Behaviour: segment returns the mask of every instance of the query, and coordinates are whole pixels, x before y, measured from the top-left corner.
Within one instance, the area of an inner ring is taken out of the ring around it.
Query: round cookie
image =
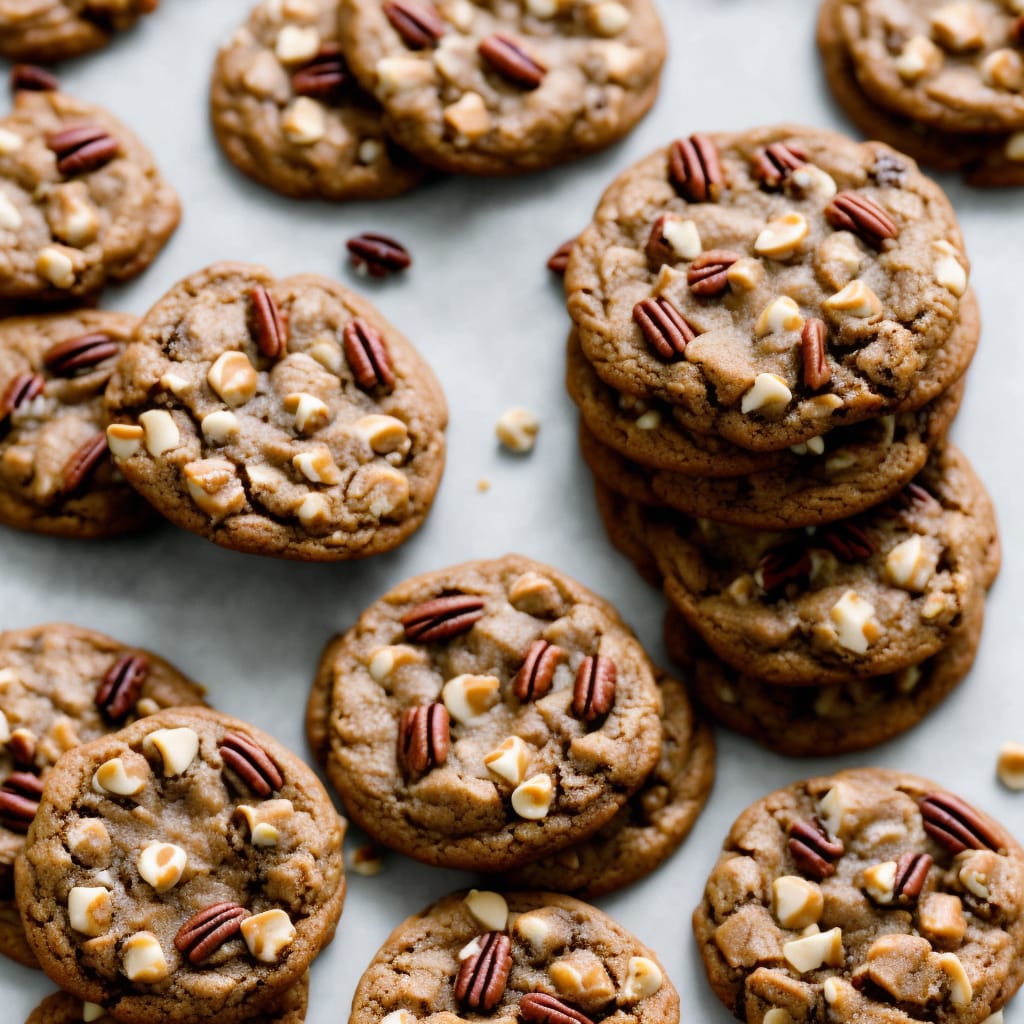
[[[160,0],[0,0],[0,55],[12,59],[45,62],[64,60],[101,48],[110,41],[114,33],[132,27],[139,17],[155,10]]]
[[[593,221],[573,246],[565,276],[568,304],[584,352],[598,374],[616,390],[675,404],[677,422],[694,432],[715,434],[752,451],[780,450],[845,424],[920,407],[948,389],[967,367],[976,339],[968,335],[952,346],[967,282],[968,266],[955,216],[944,194],[905,157],[879,143],[856,143],[834,133],[786,125],[744,132],[691,136],[652,154],[622,174],[604,194]]]
[[[930,781],[905,773],[867,768],[806,780],[775,792],[747,809],[734,823],[692,922],[711,987],[735,1015],[749,1024],[771,1023],[777,1008],[791,1020],[897,1024],[925,1019],[944,1024],[976,1024],[1000,1009],[1024,981],[1024,851],[1003,828],[986,815]]]
[[[660,698],[647,655],[610,605],[556,570],[512,554],[497,560],[464,564],[407,580],[368,608],[338,646],[333,647],[327,771],[351,818],[376,841],[429,864],[483,871],[509,870],[588,838],[612,818],[653,769],[660,753]]]
[[[532,888],[565,892],[591,900],[630,884],[650,874],[673,854],[690,832],[714,785],[715,738],[709,724],[693,710],[686,688],[678,681],[659,671],[658,681],[663,703],[661,756],[655,769],[615,817],[585,843],[523,866],[504,878],[511,888]]]
[[[381,109],[374,99],[356,85],[339,50],[337,0],[306,0],[301,4],[282,5],[278,0],[263,0],[220,50],[214,67],[210,96],[213,127],[221,147],[232,162],[249,177],[284,195],[340,200],[400,195],[418,183],[427,172],[414,159],[394,145],[383,131]]]
[[[215,1020],[232,1024],[274,1007],[333,935],[342,907],[345,889],[342,853],[343,825],[316,776],[300,760],[253,726],[204,709],[166,710],[66,753],[49,777],[16,872],[18,900],[29,940],[45,971],[72,995],[101,1005],[124,1024],[145,1024],[157,1017]]]
[[[105,110],[58,92],[21,90],[15,93],[13,113],[0,120],[0,216],[6,241],[0,252],[0,301],[62,303],[96,294],[107,281],[122,281],[140,274],[155,258],[178,224],[181,209],[175,192],[159,173],[150,153],[129,129]]]
[[[663,510],[644,506],[615,492],[595,478],[594,485],[595,500],[600,518],[611,543],[623,555],[630,560],[642,578],[652,586],[660,590],[663,585],[663,577],[656,557],[646,543],[646,535],[652,521],[667,513]]]
[[[106,311],[83,310],[0,320],[0,523],[23,530],[79,538],[108,537],[143,528],[154,520],[152,509],[119,477],[107,456],[105,431],[108,420],[102,397],[116,362],[138,321],[135,317]]]
[[[448,171],[498,175],[543,169],[604,147],[626,134],[650,108],[656,96],[667,43],[652,0],[603,0],[599,3],[565,5],[542,0],[440,0],[436,7],[427,0],[340,0],[341,38],[346,57],[358,80],[384,105],[386,130],[400,144],[427,163]]]
[[[0,633],[0,810],[0,952],[28,966],[38,966],[25,937],[13,900],[13,864],[21,851],[41,786],[54,763],[68,748],[112,732],[137,716],[151,714],[167,706],[204,704],[204,689],[181,674],[174,666],[148,651],[133,648],[100,633],[73,625],[52,624]]]
[[[395,548],[420,526],[430,508],[444,466],[445,399],[432,371],[407,341],[367,300],[316,274],[276,279],[264,267],[222,262],[190,276],[170,290],[144,318],[108,389],[107,402],[114,422],[107,435],[116,463],[131,484],[171,521],[233,550],[304,560],[328,561],[365,557]]]
[[[679,996],[652,952],[600,910],[566,896],[528,892],[450,894],[397,926],[360,979],[353,1000],[351,1024],[374,1024],[392,1014],[405,1014],[428,1024],[471,1017],[475,1019],[590,1022],[608,1019],[620,1024],[679,1024]]]

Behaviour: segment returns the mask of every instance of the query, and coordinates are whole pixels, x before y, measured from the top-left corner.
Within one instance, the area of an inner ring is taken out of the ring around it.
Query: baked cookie
[[[660,698],[648,656],[609,604],[552,568],[512,554],[499,560],[468,563],[407,580],[371,606],[340,643],[327,646],[331,663],[327,771],[351,818],[377,841],[429,864],[483,871],[508,870],[587,839],[613,817],[656,765],[660,748]]]
[[[934,783],[910,774],[867,768],[806,780],[775,792],[747,809],[734,823],[692,922],[712,989],[739,1019],[754,1024],[782,1020],[898,1023],[928,1019],[942,1024],[976,1024],[999,1010],[1024,981],[1024,851],[998,823]]]
[[[342,46],[349,64],[362,85],[376,96],[386,110],[385,126],[396,141],[425,162],[449,171],[499,175],[542,169],[605,147],[627,133],[645,114],[655,99],[667,43],[652,0],[607,0],[586,4],[562,4],[549,0],[442,0],[435,6],[427,0],[340,0]]]
[[[284,195],[330,199],[379,198],[401,194],[419,182],[427,172],[416,160],[393,144],[383,130],[380,105],[356,84],[340,52],[338,37],[338,0],[263,0],[219,52],[213,72],[210,95],[213,126],[220,145],[231,161],[249,177]]]
[[[105,46],[116,32],[131,28],[138,18],[155,10],[160,0],[0,0],[0,55],[18,60],[49,62],[67,59]]]
[[[54,763],[67,749],[119,729],[124,723],[170,706],[204,704],[204,689],[155,654],[127,646],[98,632],[71,625],[50,624],[26,629],[0,632],[0,909],[0,952],[28,966],[36,966],[13,902],[13,862],[22,849],[44,781]]]
[[[438,1022],[465,1018],[536,1022],[571,1021],[575,1024],[591,1024],[595,1020],[613,1020],[618,1024],[679,1024],[679,998],[654,953],[601,911],[570,897],[546,893],[516,892],[503,894],[475,891],[447,896],[399,925],[384,944],[360,980],[353,1000],[351,1024],[375,1024],[382,1020],[402,1024],[413,1021]]]
[[[923,406],[949,388],[965,371],[976,339],[966,334],[953,344],[967,282],[968,265],[954,213],[941,189],[921,175],[911,160],[879,143],[856,143],[832,132],[777,125],[748,132],[690,136],[652,154],[621,175],[604,194],[592,223],[574,245],[565,276],[568,305],[584,352],[599,376],[618,391],[673,403],[678,423],[695,432],[715,434],[750,450],[778,450],[807,441],[835,427]]]
[[[671,676],[658,672],[658,681],[663,704],[661,756],[654,770],[614,818],[586,842],[521,867],[504,878],[509,887],[566,892],[591,900],[644,878],[668,859],[688,836],[709,795],[714,781],[715,743],[710,725],[693,710],[686,688]]]
[[[138,275],[153,261],[179,222],[180,208],[176,194],[160,174],[150,153],[127,127],[103,109],[56,91],[16,91],[13,112],[0,122],[0,302],[65,303],[96,294],[108,280],[121,281]]]
[[[135,317],[107,311],[83,310],[0,320],[0,523],[25,530],[78,538],[108,537],[145,527],[155,518],[150,507],[121,479],[108,458],[105,431],[108,421],[102,395],[118,358],[138,321]]]
[[[225,547],[264,555],[322,561],[360,558],[395,548],[420,526],[430,507],[443,470],[446,403],[432,371],[408,342],[369,302],[326,278],[305,274],[277,280],[264,267],[222,262],[190,276],[170,290],[144,318],[106,393],[112,420],[107,436],[116,463],[131,484],[170,520]]]
[[[113,1018],[126,1024],[146,1024],[155,1018],[238,1022],[275,1007],[333,935],[344,901],[343,825],[316,776],[300,760],[252,726],[205,709],[166,710],[66,753],[47,779],[25,850],[16,863],[17,897],[29,940],[45,971],[73,996],[104,1006]]]

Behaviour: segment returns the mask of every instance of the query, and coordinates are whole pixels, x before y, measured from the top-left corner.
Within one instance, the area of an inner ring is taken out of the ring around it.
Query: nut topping
[[[448,711],[443,703],[436,702],[406,709],[400,719],[396,754],[399,767],[407,780],[420,775],[446,761],[450,746],[450,723]]]
[[[45,68],[30,64],[20,63],[12,67],[10,77],[10,87],[13,94],[22,91],[58,91],[60,87],[59,79]]]
[[[380,333],[372,326],[359,317],[346,324],[343,333],[343,344],[345,355],[357,384],[363,391],[370,391],[379,387],[390,393],[394,389],[396,380],[386,345]]]
[[[27,772],[12,772],[0,787],[0,824],[14,832],[26,834],[38,809],[43,790],[43,784],[38,777]]]
[[[407,639],[413,642],[426,643],[445,641],[469,630],[483,615],[483,601],[479,598],[465,594],[454,594],[433,599],[418,605],[402,616],[401,621]]]
[[[454,991],[455,998],[468,1010],[478,1012],[489,1012],[494,1009],[503,997],[509,972],[512,964],[511,943],[507,935],[493,931],[487,933],[478,940],[480,948],[462,962],[455,982]]]
[[[10,415],[23,404],[31,401],[43,393],[45,383],[42,377],[32,374],[20,374],[12,380],[0,398],[0,437],[4,436],[10,426],[9,421]]]
[[[824,546],[842,561],[851,563],[869,559],[877,549],[874,543],[861,527],[850,521],[841,521],[827,525],[817,534]]]
[[[646,253],[649,261],[654,268],[680,260],[693,260],[701,255],[702,245],[698,228],[695,222],[671,213],[666,213],[659,216],[652,225],[646,246]]]
[[[179,930],[174,941],[175,948],[194,966],[198,965],[239,932],[242,920],[248,917],[248,912],[236,902],[221,902],[208,907],[194,915]]]
[[[593,1024],[592,1020],[553,996],[537,992],[524,994],[519,1003],[519,1014],[522,1019],[533,1024]]]
[[[549,258],[546,265],[551,272],[560,275],[564,274],[568,264],[569,258],[576,241],[575,237],[562,243],[559,247]]]
[[[445,24],[436,8],[426,0],[394,0],[383,5],[383,11],[388,20],[409,48],[416,50],[432,47],[445,33]]]
[[[895,223],[881,206],[869,197],[857,192],[844,191],[837,194],[825,210],[825,216],[830,225],[837,230],[851,231],[867,244],[876,249],[881,249],[883,241],[897,237],[899,232]]]
[[[347,240],[346,246],[350,254],[350,261],[357,271],[364,272],[375,278],[383,278],[392,273],[404,270],[410,266],[412,261],[409,252],[401,243],[387,235],[371,232],[364,232]]]
[[[325,103],[334,103],[340,100],[343,88],[349,80],[348,70],[337,44],[330,43],[322,46],[314,58],[307,64],[293,73],[291,81],[293,90],[296,95],[312,98]]]
[[[613,705],[615,699],[617,670],[615,662],[605,656],[598,655],[585,657],[577,672],[573,694],[572,713],[584,722],[593,723],[608,713]]]
[[[73,495],[85,482],[105,456],[108,449],[106,434],[100,431],[73,452],[63,467],[61,473],[63,493],[67,496]]]
[[[251,303],[252,325],[252,332],[260,353],[267,358],[274,359],[281,357],[287,349],[287,329],[284,319],[274,298],[264,286],[255,286],[249,293]]]
[[[481,41],[478,47],[478,52],[491,67],[510,82],[525,89],[536,89],[541,83],[546,73],[547,69],[528,54],[517,41],[503,34],[492,34]]]
[[[557,665],[564,652],[558,647],[543,639],[537,639],[531,646],[522,665],[513,681],[513,692],[518,699],[525,702],[541,699],[550,689]]]
[[[108,720],[116,722],[125,717],[136,705],[143,685],[149,673],[149,661],[139,654],[125,654],[115,661],[106,673],[96,692],[94,700],[97,707]]]
[[[633,307],[633,319],[640,327],[645,339],[658,356],[665,360],[671,360],[683,354],[688,343],[696,337],[697,333],[685,319],[673,303],[665,297],[647,298]]]
[[[999,836],[983,819],[980,814],[964,801],[950,793],[933,793],[922,798],[919,802],[925,832],[937,843],[952,853],[957,854],[970,849],[980,850],[987,849],[997,852],[1004,846]]]
[[[728,272],[731,267],[742,258],[741,254],[732,251],[715,249],[703,253],[694,260],[687,272],[687,281],[691,291],[696,295],[703,297],[712,297],[721,294],[729,288]]]
[[[929,871],[933,863],[932,857],[926,853],[908,851],[901,855],[896,862],[896,870],[893,888],[893,900],[905,904],[914,903],[921,893]]]
[[[80,124],[46,135],[46,145],[56,155],[58,172],[66,178],[100,169],[120,153],[120,144],[100,126],[86,124]]]
[[[771,144],[755,152],[753,170],[754,176],[766,190],[777,190],[783,187],[791,173],[807,164],[806,152],[797,144],[780,142]]]
[[[812,318],[805,322],[801,336],[801,357],[802,379],[804,386],[811,390],[818,390],[826,386],[831,381],[831,370],[828,365],[826,355],[827,327],[822,319]]]
[[[845,851],[844,843],[837,838],[830,836],[818,819],[796,821],[789,830],[788,848],[795,864],[801,872],[819,881],[832,875],[836,870],[835,864]]]
[[[78,370],[90,368],[104,360],[117,355],[120,351],[121,345],[104,332],[93,332],[66,340],[50,347],[43,355],[43,361],[48,370],[56,376],[69,377]]]
[[[686,199],[692,202],[716,202],[721,195],[724,179],[716,146],[708,137],[697,134],[685,139],[676,140],[671,146],[669,156],[669,177],[678,192]]]
[[[806,587],[810,580],[812,565],[810,555],[804,544],[791,542],[771,549],[764,554],[759,562],[755,577],[764,591],[771,596],[781,594],[790,583],[800,587]]]
[[[285,780],[277,766],[262,747],[245,734],[234,732],[225,735],[220,743],[219,752],[225,766],[233,770],[256,795],[266,797],[283,786]]]

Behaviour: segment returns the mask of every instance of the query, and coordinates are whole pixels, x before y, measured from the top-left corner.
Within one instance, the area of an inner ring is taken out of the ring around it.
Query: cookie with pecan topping
[[[482,870],[508,870],[588,838],[612,818],[655,767],[660,747],[660,698],[648,656],[608,603],[548,566],[512,554],[497,560],[464,564],[410,579],[373,604],[341,641],[328,645],[318,690],[330,685],[328,700],[311,703],[311,746],[323,750],[323,719],[327,720],[327,771],[350,816],[378,842],[434,865]]]
[[[396,927],[360,980],[353,1001],[351,1024],[412,1024],[419,1020],[485,1019],[588,1024],[610,1018],[622,1024],[679,1024],[679,997],[653,952],[601,911],[570,897],[536,892],[499,893],[475,890],[446,896]]]
[[[36,966],[13,902],[13,863],[22,849],[45,778],[58,758],[69,748],[115,731],[126,723],[169,706],[204,704],[204,689],[157,655],[129,646],[97,632],[72,625],[52,624],[0,633],[0,952],[30,966]]]
[[[212,1019],[232,1024],[277,1007],[286,991],[301,981],[314,957],[332,937],[341,912],[345,889],[342,853],[343,825],[313,771],[272,739],[246,723],[200,708],[165,710],[66,753],[47,778],[25,849],[16,864],[16,892],[30,944],[47,973],[70,994],[104,1007],[117,1021],[139,1024],[155,1019]]]
[[[342,56],[338,39],[338,0],[263,0],[219,52],[213,74],[210,94],[212,121],[220,145],[231,161],[251,178],[276,191],[290,196],[332,199],[379,198],[401,194],[419,182],[427,171],[410,155],[393,144],[382,128],[382,111],[374,98],[359,87]]]
[[[930,781],[905,773],[869,768],[805,780],[771,794],[749,808],[734,823],[692,923],[714,993],[743,1021],[773,1023],[775,1019],[908,1022],[927,1018],[944,1024],[976,1024],[999,1010],[1024,982],[1024,851],[1007,831],[985,814]]]
[[[660,21],[651,0],[602,0],[584,5],[556,0],[440,0],[436,5],[429,0],[340,0],[341,39],[346,58],[361,84],[376,96],[386,111],[385,126],[397,142],[426,162],[445,170],[483,174],[508,174],[545,168],[602,148],[626,134],[646,113],[656,97],[666,44]]]
[[[396,547],[420,526],[432,503],[444,464],[445,398],[431,370],[405,338],[364,299],[328,279],[309,274],[276,280],[265,267],[221,262],[181,281],[146,314],[108,389],[107,401],[114,424],[107,431],[112,453],[126,480],[173,522],[231,549],[295,559],[325,561],[365,557]]]

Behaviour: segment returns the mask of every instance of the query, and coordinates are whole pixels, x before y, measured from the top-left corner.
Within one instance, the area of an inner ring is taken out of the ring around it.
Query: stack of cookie
[[[843,110],[867,137],[882,139],[935,169],[964,170],[970,183],[981,187],[1024,185],[1024,6],[1017,0],[970,0],[961,3],[942,0],[825,0],[819,13],[818,40],[828,85]]]
[[[856,143],[830,132],[778,126],[736,134],[698,135],[676,141],[623,173],[603,196],[593,222],[572,246],[564,279],[573,328],[569,340],[568,387],[581,412],[581,449],[598,482],[599,503],[611,537],[671,599],[670,646],[691,666],[700,699],[719,719],[780,751],[795,754],[835,753],[870,745],[909,727],[967,672],[978,642],[985,595],[998,570],[999,550],[992,504],[963,456],[943,440],[962,398],[962,379],[979,339],[979,320],[960,232],[947,198],[905,156],[880,143]]]

